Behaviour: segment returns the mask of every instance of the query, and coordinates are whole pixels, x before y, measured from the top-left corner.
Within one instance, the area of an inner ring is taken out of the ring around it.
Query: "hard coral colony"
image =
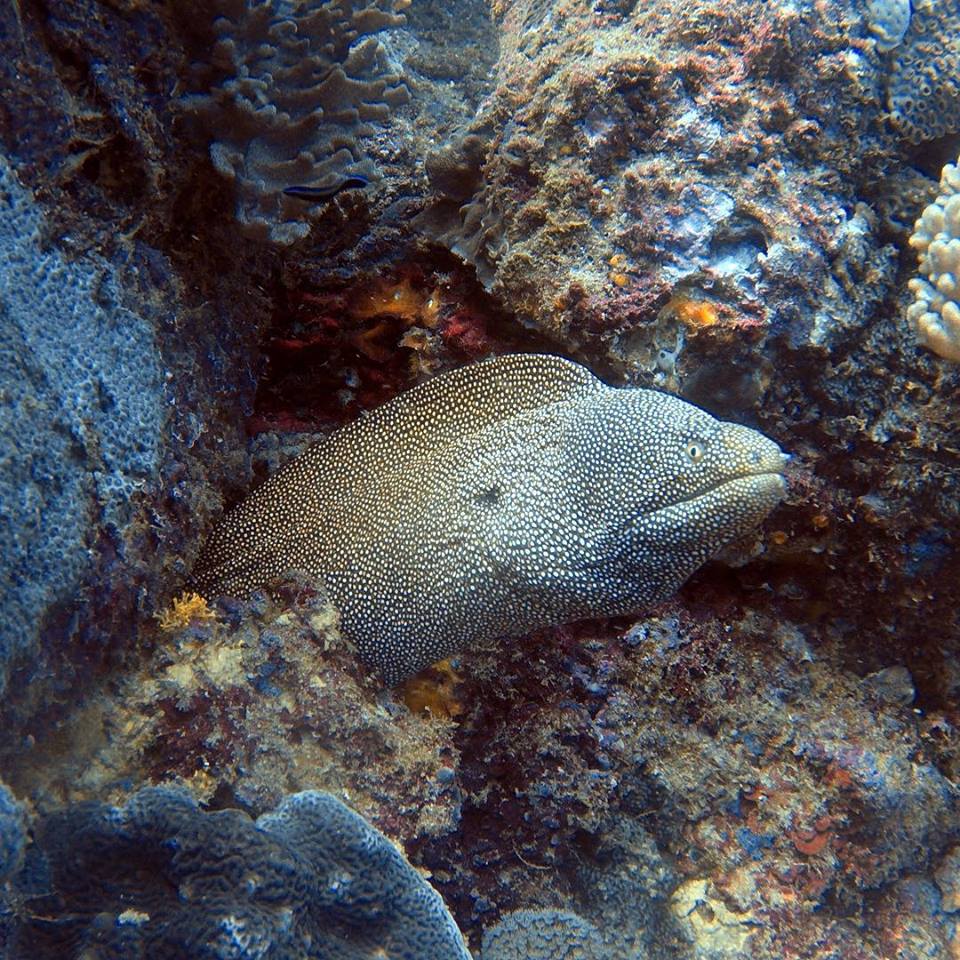
[[[960,363],[960,160],[957,165],[946,163],[941,174],[939,195],[924,211],[916,223],[910,243],[919,253],[919,277],[911,280],[909,286],[916,299],[907,311],[907,317],[915,325],[919,341],[944,358]]]

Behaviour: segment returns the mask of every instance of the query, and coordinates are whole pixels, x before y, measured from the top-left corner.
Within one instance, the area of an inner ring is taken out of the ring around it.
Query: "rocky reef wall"
[[[0,773],[0,945],[49,920],[62,930],[74,908],[34,871],[57,817],[127,831],[137,788],[176,784],[198,823],[230,808],[243,836],[289,794],[324,790],[346,802],[428,874],[477,956],[950,958],[959,948],[960,671],[957,365],[918,346],[907,312],[918,261],[907,240],[960,143],[949,65],[955,57],[956,4],[665,2],[522,0],[482,3],[169,3],[22,0],[1,12],[2,257],[0,483],[4,556]],[[492,354],[528,350],[566,354],[611,382],[663,389],[764,432],[792,454],[787,499],[762,528],[699,572],[673,599],[633,617],[578,624],[467,652],[391,692],[349,650],[318,584],[296,580],[244,602],[174,601],[216,516],[307,444],[431,375]],[[143,920],[100,898],[103,910],[58,956],[108,936],[133,944]]]

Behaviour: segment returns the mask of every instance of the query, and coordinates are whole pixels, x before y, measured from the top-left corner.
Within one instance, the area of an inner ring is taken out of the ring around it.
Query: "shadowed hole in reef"
[[[124,136],[116,135],[101,147],[91,150],[88,156],[78,166],[77,171],[83,178],[96,185],[111,199],[132,203],[145,195],[149,185],[147,175],[143,167],[138,148]]]
[[[262,339],[263,369],[257,388],[254,411],[248,426],[249,432],[327,432],[376,407],[435,374],[495,354],[522,352],[564,353],[553,340],[525,328],[482,289],[470,268],[448,252],[434,248],[429,254],[396,264],[394,269],[320,285],[304,277],[287,277],[275,287],[273,317]],[[417,305],[433,297],[440,302],[435,315],[418,316]],[[409,314],[391,304],[392,297],[410,299]],[[382,311],[375,305],[378,298],[385,300]]]
[[[252,806],[238,797],[232,785],[220,780],[213,794],[204,806],[207,809],[212,811],[228,809],[241,809],[254,819],[265,811]]]

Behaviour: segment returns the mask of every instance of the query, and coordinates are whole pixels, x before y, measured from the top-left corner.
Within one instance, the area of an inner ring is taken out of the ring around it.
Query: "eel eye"
[[[689,442],[686,447],[685,452],[692,463],[699,463],[702,459],[704,455],[704,449],[702,445],[696,442]]]

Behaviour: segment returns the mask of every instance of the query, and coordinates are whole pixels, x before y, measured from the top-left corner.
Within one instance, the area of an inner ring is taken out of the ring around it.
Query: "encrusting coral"
[[[922,211],[909,242],[919,253],[919,276],[908,281],[916,299],[907,311],[907,318],[914,325],[920,342],[942,357],[960,363],[960,159],[957,164],[946,164],[942,171],[939,196]]]
[[[665,598],[722,546],[758,525],[782,498],[784,458],[776,444],[749,428],[720,421],[678,398],[650,390],[609,388],[583,367],[558,357],[523,353],[463,367],[422,384],[309,449],[264,484],[226,518],[209,539],[193,575],[200,594],[245,593],[291,570],[303,571],[323,582],[343,617],[343,633],[391,684],[452,653],[484,640],[590,616],[622,614]]]
[[[0,623],[0,698],[7,688],[8,673],[20,658],[38,665],[51,609],[77,594],[92,565],[91,543],[98,537],[97,516],[104,530],[125,531],[135,513],[137,494],[155,484],[164,426],[163,382],[150,318],[129,309],[112,265],[96,253],[70,257],[47,241],[47,225],[32,193],[21,185],[9,162],[0,158],[0,297],[0,377],[3,411],[0,423],[0,499],[3,503],[3,575],[0,594],[4,622]]]
[[[599,933],[594,926],[572,912],[557,910],[520,910],[503,917],[498,924],[485,932],[483,940],[482,960],[613,960],[612,955],[606,951]]]
[[[406,102],[410,95],[398,76],[387,69],[379,40],[369,34],[403,23],[399,0],[374,0],[361,4],[337,0],[307,5],[284,0],[219,0],[214,30],[218,37],[210,62],[223,78],[207,91],[183,98],[184,113],[195,118],[210,141],[210,158],[218,172],[236,185],[236,217],[246,235],[286,246],[308,235],[310,219],[321,205],[295,193],[297,188],[314,188],[325,203],[347,175],[372,174],[358,141],[373,132],[371,121],[385,120],[391,107]]]
[[[909,26],[899,38],[895,34],[890,41],[895,40],[888,91],[888,101],[894,125],[913,143],[933,140],[960,130],[960,5],[954,0],[914,0],[908,15]]]

